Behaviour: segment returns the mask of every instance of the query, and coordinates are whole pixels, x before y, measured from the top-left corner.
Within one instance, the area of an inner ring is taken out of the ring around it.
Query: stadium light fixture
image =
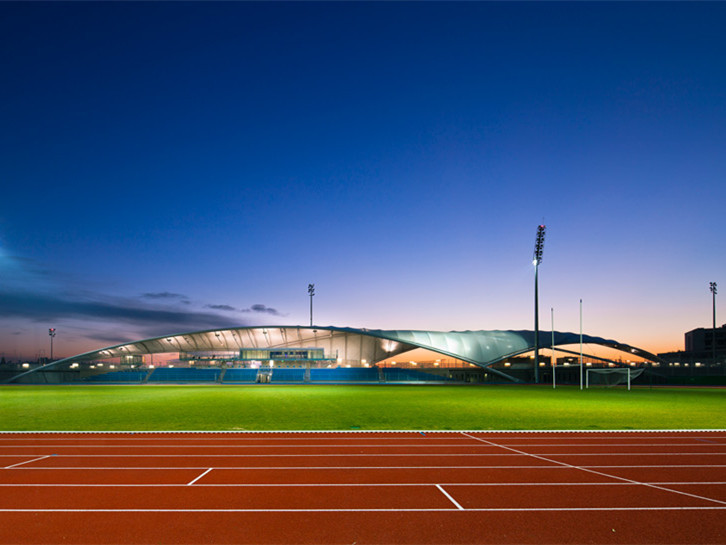
[[[310,299],[310,327],[314,326],[313,325],[313,297],[315,294],[315,285],[313,284],[309,284],[308,287],[308,292]]]
[[[582,327],[583,321],[583,311],[582,313],[583,303],[581,298],[579,304],[579,317],[580,329],[579,336],[580,356],[579,360],[580,374],[580,390],[584,389],[583,388],[583,325]]]
[[[716,305],[717,283],[715,282],[710,282],[709,288],[712,294],[713,302],[713,323],[712,336],[713,364],[716,364]]]
[[[56,328],[49,328],[50,344],[50,361],[53,361],[53,340],[56,335]]]
[[[556,389],[556,356],[555,352],[554,329],[554,310],[555,309],[551,308],[551,363],[552,373],[553,389]]]
[[[535,268],[534,308],[534,382],[539,383],[539,336],[538,313],[538,268],[542,261],[545,233],[546,229],[545,225],[539,225],[537,229],[537,233],[533,258],[533,264]]]

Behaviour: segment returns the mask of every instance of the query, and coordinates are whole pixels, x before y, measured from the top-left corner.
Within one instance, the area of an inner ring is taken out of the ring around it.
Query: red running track
[[[428,432],[424,433],[234,433],[0,434],[0,544],[72,544],[271,544],[290,543],[327,545],[340,543],[437,544],[466,543],[529,544],[571,543],[576,544],[726,544],[726,432],[685,432],[527,433]]]

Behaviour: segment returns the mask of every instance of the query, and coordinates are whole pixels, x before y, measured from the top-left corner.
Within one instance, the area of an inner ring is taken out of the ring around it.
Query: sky
[[[386,329],[471,330],[533,329],[534,243],[538,224],[547,226],[539,283],[540,329],[560,331],[578,331],[581,299],[584,332],[659,352],[683,349],[683,332],[712,325],[711,281],[726,287],[723,217],[726,189],[726,3],[308,2],[1,2],[0,11],[0,354],[9,359],[48,356],[50,327],[56,327],[56,358],[158,335],[243,325],[308,325],[308,283],[315,283],[315,324]],[[717,297],[717,322],[725,323],[724,306]]]

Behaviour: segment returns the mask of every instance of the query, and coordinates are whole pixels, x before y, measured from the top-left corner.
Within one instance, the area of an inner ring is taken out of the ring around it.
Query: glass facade
[[[316,361],[325,359],[324,348],[287,348],[283,349],[277,348],[244,348],[239,351],[239,359],[244,361],[249,360],[261,360],[290,361],[311,360]]]

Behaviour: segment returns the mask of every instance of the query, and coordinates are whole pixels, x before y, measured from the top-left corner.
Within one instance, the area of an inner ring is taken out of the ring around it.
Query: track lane
[[[501,447],[510,445],[493,446],[484,443],[468,444],[443,443],[435,444],[422,443],[408,444],[398,442],[384,445],[374,444],[366,445],[341,443],[320,445],[278,444],[189,445],[177,444],[170,445],[153,443],[126,445],[112,444],[66,445],[62,444],[44,445],[40,444],[26,445],[0,445],[0,460],[10,457],[34,457],[51,453],[64,456],[87,456],[142,455],[196,456],[201,455],[258,456],[282,455],[297,453],[303,455],[352,454],[383,455],[449,455],[453,454],[487,456],[512,454],[502,451]],[[726,462],[726,445],[711,443],[682,445],[674,444],[655,445],[607,445],[608,451],[603,453],[603,445],[579,445],[575,444],[553,445],[527,445],[515,447],[534,455],[547,456],[590,456],[607,457],[630,456],[722,456]]]
[[[278,469],[216,468],[195,484],[228,484],[235,485],[258,484],[350,484],[371,483],[384,484],[493,483],[610,483],[612,479],[594,474],[582,475],[579,471],[560,466],[553,466],[544,468],[478,468],[474,467],[376,468],[282,468]],[[111,467],[100,469],[78,468],[69,469],[47,468],[18,468],[11,471],[0,472],[0,484],[185,484],[199,475],[205,468],[201,467],[188,469],[134,468],[123,469]]]
[[[726,503],[726,483],[722,482],[717,484],[702,483],[692,484],[678,484],[668,485],[668,488],[681,491],[687,493],[704,496]]]
[[[718,467],[703,465],[699,467],[691,466],[678,466],[664,465],[659,466],[618,467],[606,466],[596,467],[597,470],[606,472],[610,475],[627,479],[653,483],[674,481],[687,482],[703,482],[718,481],[722,482],[726,481],[726,466]]]
[[[280,469],[272,471],[252,471],[244,469],[219,468],[204,478],[203,484],[215,484],[229,483],[240,484],[273,483],[311,484],[321,482],[340,484],[373,482],[380,483],[476,483],[499,482],[511,483],[534,482],[607,482],[612,480],[595,474],[583,476],[577,471],[570,468],[555,466],[543,468],[510,468],[506,467],[494,468],[459,467],[389,468],[354,468],[340,469],[336,468],[300,470],[293,468]]]
[[[0,511],[21,507],[38,511],[63,509],[76,510],[122,510],[127,509],[144,510],[267,510],[271,509],[292,510],[330,510],[335,509],[358,510],[374,509],[391,510],[408,509],[412,510],[451,509],[451,502],[433,485],[420,485],[409,487],[378,486],[338,487],[301,486],[295,487],[280,486],[258,487],[199,487],[192,485],[173,488],[119,487],[88,487],[82,488],[58,487],[47,488],[29,487],[4,487],[0,496]]]
[[[495,454],[484,456],[473,454],[468,455],[454,454],[435,455],[429,454],[387,455],[372,455],[364,453],[334,454],[308,454],[248,455],[186,455],[148,454],[143,455],[131,454],[121,454],[104,456],[66,455],[59,454],[34,462],[33,467],[51,468],[56,467],[76,467],[85,468],[114,467],[118,466],[143,468],[166,467],[234,467],[277,468],[281,467],[306,468],[312,465],[326,467],[371,467],[392,466],[399,467],[428,465],[434,467],[441,465],[457,466],[485,465],[510,467],[525,466],[546,466],[555,464],[523,455]]]
[[[100,470],[92,470],[81,468],[70,470],[19,467],[15,469],[0,472],[0,484],[6,485],[21,484],[150,484],[185,484],[200,474],[200,469],[128,469],[108,468]]]
[[[188,513],[106,513],[102,514],[74,513],[2,513],[4,523],[0,528],[0,543],[51,545],[64,542],[86,545],[136,545],[140,543],[154,543],[159,545],[208,544],[268,545],[290,543],[302,545],[339,543],[415,545],[484,544],[513,545],[591,544],[598,545],[639,545],[656,543],[662,545],[682,545],[686,543],[705,545],[724,545],[724,535],[715,529],[722,527],[724,512],[706,510],[655,512],[653,516],[642,511],[592,512],[573,511],[543,512],[477,512],[452,510],[443,512],[406,512],[392,513],[370,512],[302,513],[206,513],[195,515]]]
[[[467,486],[448,485],[448,489],[457,499],[465,509],[474,508],[548,508],[552,509],[583,508],[608,508],[661,507],[722,507],[726,508],[726,504],[719,505],[712,501],[679,494],[638,484],[625,484],[621,486],[574,486],[564,489],[560,486],[538,486],[525,489],[518,487],[495,488],[475,485]]]

